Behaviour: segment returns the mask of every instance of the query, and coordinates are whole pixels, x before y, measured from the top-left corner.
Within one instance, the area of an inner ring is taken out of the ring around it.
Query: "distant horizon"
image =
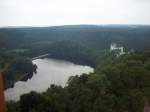
[[[73,25],[84,24],[103,25],[111,25],[115,24],[132,25],[150,25],[150,13],[149,15],[150,7],[150,0],[0,0],[0,27],[24,27],[28,26],[33,27],[41,27],[54,26]]]
[[[47,27],[55,27],[68,26],[150,26],[150,24],[65,24],[63,25],[47,25],[39,26],[41,25],[37,26],[39,25],[35,26],[37,25],[29,26],[31,25],[21,26],[0,26],[0,28],[36,28],[40,27],[38,28]]]

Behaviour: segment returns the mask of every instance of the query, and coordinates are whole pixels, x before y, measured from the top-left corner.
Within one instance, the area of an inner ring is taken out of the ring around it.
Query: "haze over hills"
[[[149,49],[150,47],[149,43],[150,41],[150,26],[148,25],[98,25],[67,25],[63,26],[43,27],[28,27],[22,28],[24,27],[18,28],[8,28],[10,27],[4,28],[0,28],[1,47],[5,48],[9,48],[22,47],[31,44],[33,44],[41,42],[46,42],[67,41],[72,41],[83,45],[92,48],[101,49],[105,48],[109,48],[110,44],[113,43],[117,43],[122,45],[130,49],[136,49],[140,50],[145,49]]]

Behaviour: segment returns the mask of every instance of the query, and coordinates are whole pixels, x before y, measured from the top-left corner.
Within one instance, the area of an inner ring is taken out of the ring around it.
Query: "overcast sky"
[[[78,24],[149,24],[150,26],[150,0],[0,0],[0,27],[7,26],[50,26],[59,25]]]

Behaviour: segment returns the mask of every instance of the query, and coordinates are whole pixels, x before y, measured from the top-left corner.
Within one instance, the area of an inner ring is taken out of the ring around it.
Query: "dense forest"
[[[97,67],[94,73],[88,74],[84,74],[80,76],[76,76],[72,77],[68,80],[68,86],[62,88],[61,86],[51,85],[49,89],[45,92],[41,94],[34,92],[28,94],[22,95],[19,102],[10,102],[7,104],[8,112],[143,112],[144,105],[146,101],[149,101],[150,95],[150,54],[146,53],[142,54],[128,54],[120,57],[116,59],[116,58],[101,67]]]
[[[9,51],[4,50],[0,50],[0,70],[3,74],[4,78],[4,83],[5,89],[11,87],[13,87],[14,83],[19,80],[23,80],[26,81],[27,79],[32,77],[34,72],[35,74],[36,72],[37,66],[32,63],[31,59],[28,59],[27,57],[19,55],[20,54]]]
[[[150,26],[146,26],[126,25],[110,25],[106,26],[82,25],[69,25],[67,26],[63,26],[39,28],[1,28],[0,31],[0,39],[1,37],[0,43],[0,47],[3,48],[12,48],[25,47],[31,45],[37,45],[41,45],[50,43],[58,41],[73,41],[88,47],[96,49],[108,49],[111,43],[114,42],[123,45],[127,48],[132,49],[130,48],[141,50],[150,48],[149,41],[150,43],[149,35],[150,37]]]
[[[32,92],[21,96],[20,101],[16,102],[7,102],[7,111],[10,112],[142,112],[145,104],[150,98],[150,43],[150,26],[135,26],[111,25],[105,26],[83,25],[79,25],[75,26],[60,26],[56,27],[34,28],[0,28],[0,69],[3,73],[5,85],[5,88],[12,87],[15,82],[19,80],[24,80],[24,76],[26,80],[32,77],[33,73],[36,73],[37,66],[32,63],[32,58],[45,54],[49,54],[46,58],[51,58],[64,59],[79,64],[83,64],[91,66],[95,68],[94,73],[71,77],[68,80],[68,86],[64,87],[59,86],[55,85],[50,85],[50,88],[45,93],[40,93]],[[124,47],[126,54],[123,55],[117,58],[115,52],[110,52],[110,46],[113,42]]]

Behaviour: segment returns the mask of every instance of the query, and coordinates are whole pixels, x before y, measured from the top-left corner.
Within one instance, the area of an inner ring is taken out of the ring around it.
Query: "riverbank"
[[[83,60],[70,57],[66,57],[57,55],[51,55],[53,54],[50,55],[46,58],[50,58],[60,60],[64,60],[72,62],[75,64],[84,65],[91,66],[89,67],[95,68],[96,66],[94,62],[83,59],[85,60]]]
[[[32,62],[38,66],[37,73],[38,74],[33,75],[33,77],[32,78],[28,80],[23,82],[21,81],[16,82],[14,86],[14,88],[10,88],[5,91],[6,100],[8,101],[12,100],[14,101],[18,101],[20,96],[23,94],[28,93],[32,91],[41,92],[39,93],[44,92],[49,88],[51,84],[53,84],[64,87],[67,85],[68,78],[77,75],[81,75],[84,73],[88,74],[95,71],[94,70],[94,69],[88,66],[78,65],[68,61],[52,59],[37,59]]]
[[[27,109],[30,111],[35,110],[36,112],[47,111],[47,109],[56,110],[59,112],[63,111],[66,112],[71,112],[75,111],[80,112],[98,112],[102,110],[104,111],[108,111],[112,112],[117,111],[140,112],[144,111],[145,112],[149,112],[149,105],[145,105],[143,98],[148,98],[150,89],[149,86],[150,74],[149,76],[150,70],[149,65],[150,61],[149,59],[149,55],[141,54],[128,54],[111,61],[113,62],[96,69],[94,73],[88,74],[83,74],[79,76],[74,76],[69,81],[67,86],[63,87],[56,85],[51,85],[46,91],[41,93],[35,92],[31,92],[27,94],[22,95],[19,102],[13,104],[19,104],[20,109]],[[56,70],[56,72],[61,71],[56,78],[60,78],[59,80],[65,77],[62,71],[71,70],[70,66],[71,67],[75,68],[73,63],[67,67],[66,62],[61,69],[59,64],[53,63],[51,64],[58,67],[58,70],[48,65],[49,63],[47,61],[45,66],[48,66],[48,70],[52,69],[51,74],[56,75],[52,71]],[[43,81],[44,76],[44,72],[48,72],[47,71],[44,66],[41,77],[36,84],[29,83],[32,86],[36,85],[39,87],[43,86],[46,81],[50,82],[50,77],[49,81],[47,76]],[[18,90],[12,90],[21,92],[19,91],[25,90],[26,86],[19,86]],[[30,107],[28,106],[31,101],[34,106]],[[43,65],[40,61],[38,65]],[[80,71],[79,68],[75,70]],[[71,73],[75,73],[73,70]],[[54,78],[56,77],[52,76],[54,80]],[[36,77],[39,75],[35,75]],[[20,85],[20,83],[17,84]],[[42,84],[43,85],[37,85]],[[13,96],[12,95],[7,96]],[[84,66],[82,69],[83,70]]]
[[[7,65],[3,71],[2,71],[4,75],[3,74],[4,78],[4,87],[5,89],[13,87],[14,83],[19,80],[20,80],[24,77],[26,76],[26,81],[27,79],[32,77],[33,73],[36,73],[36,67],[37,69],[36,65],[33,64],[31,60],[26,57],[15,55],[14,55],[11,61],[10,60],[8,64],[7,62]],[[6,59],[8,57],[2,57]]]

